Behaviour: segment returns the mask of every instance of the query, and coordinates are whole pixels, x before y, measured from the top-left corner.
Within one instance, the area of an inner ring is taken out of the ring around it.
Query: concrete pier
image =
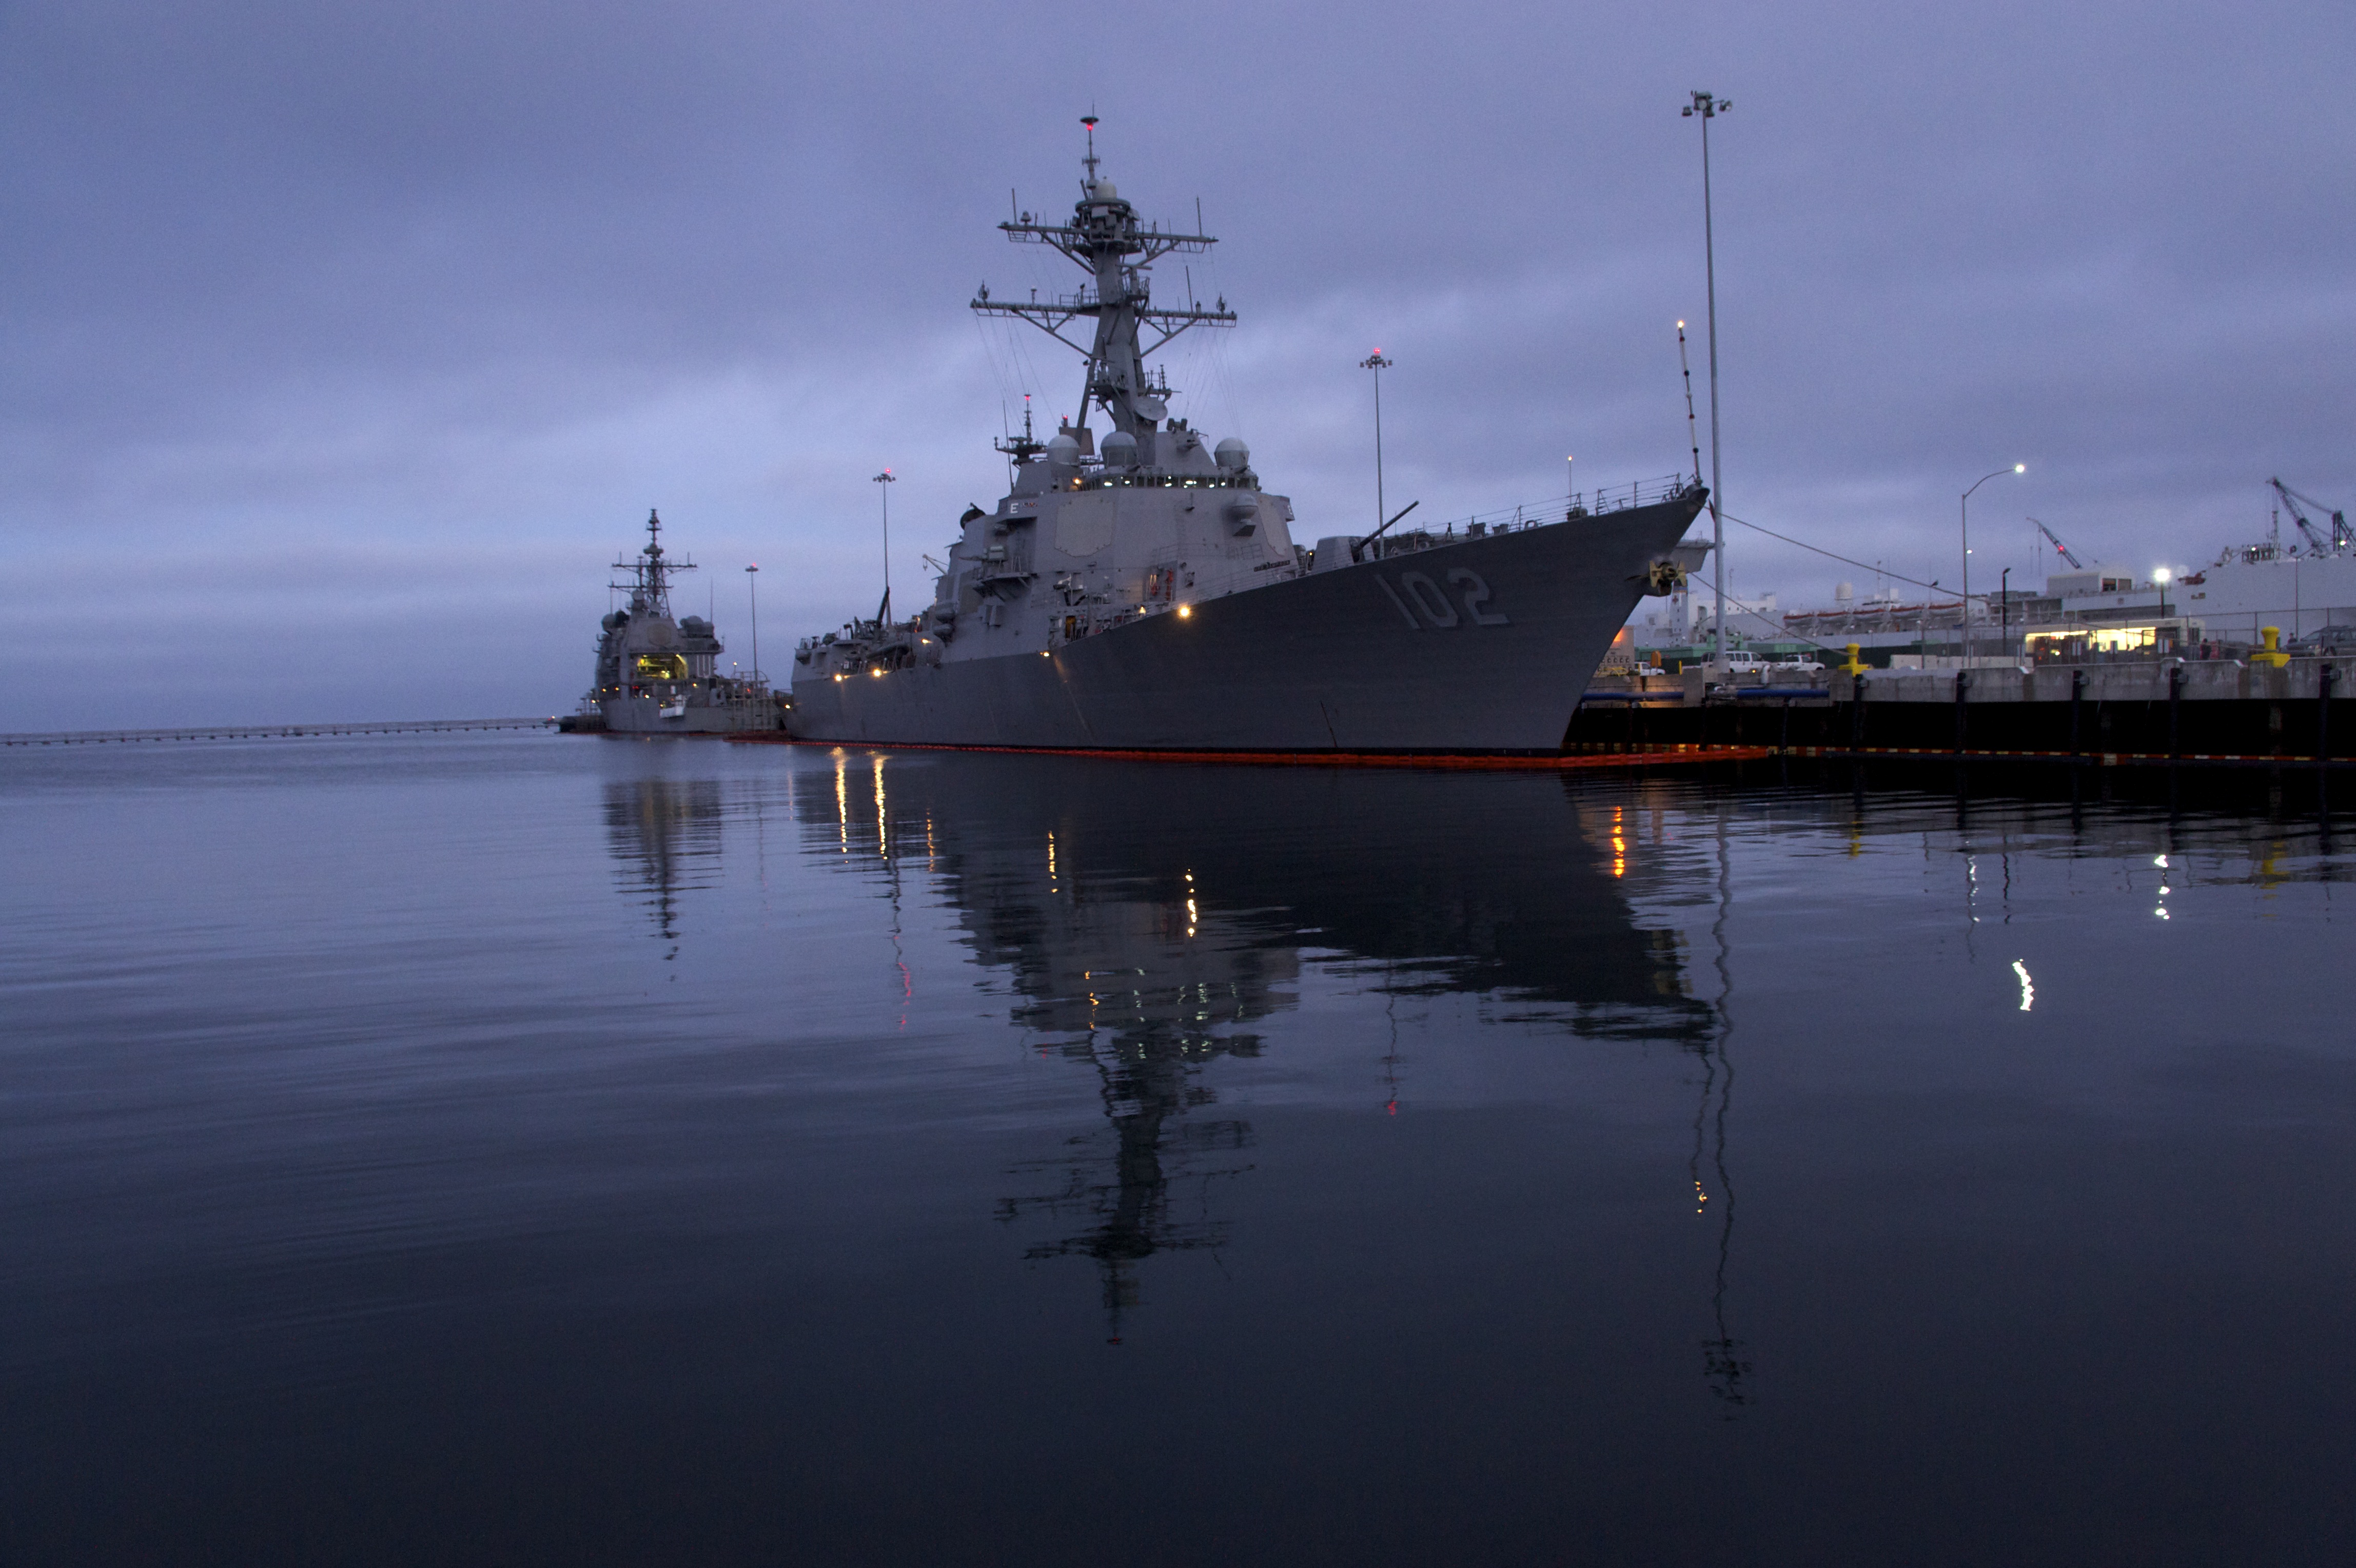
[[[1709,682],[1697,671],[1590,692],[1566,733],[1566,748],[1575,753],[1682,745],[1761,745],[1807,755],[1928,755],[2136,763],[2342,767],[2356,764],[2356,709],[2343,700],[2356,695],[2356,658],[2285,660],[2154,660],[1940,671],[1871,671],[1857,677],[1828,671],[1809,680]],[[1682,686],[1674,697],[1660,685],[1672,680]]]

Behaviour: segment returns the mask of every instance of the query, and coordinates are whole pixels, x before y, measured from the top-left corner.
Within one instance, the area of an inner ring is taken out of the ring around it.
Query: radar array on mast
[[[1216,241],[1205,234],[1165,232],[1139,223],[1135,209],[1097,169],[1100,161],[1093,149],[1094,115],[1084,119],[1089,136],[1082,193],[1070,223],[1050,224],[1025,211],[998,226],[1013,242],[1050,245],[1090,274],[1094,285],[1043,300],[993,300],[984,284],[970,305],[978,315],[1016,317],[1029,322],[1082,356],[1087,369],[1079,423],[1085,426],[1088,403],[1103,405],[1116,428],[1133,436],[1151,430],[1167,415],[1168,382],[1148,380],[1143,361],[1194,325],[1232,326],[1237,319],[1222,296],[1207,310],[1191,298],[1183,309],[1158,309],[1151,304],[1150,266],[1166,254],[1205,254]],[[1085,345],[1066,335],[1065,328],[1082,317],[1097,322],[1092,341]],[[1151,344],[1140,344],[1143,327],[1160,334]]]
[[[648,542],[637,558],[612,562],[611,570],[630,575],[630,581],[611,583],[613,589],[629,593],[632,610],[641,613],[650,612],[665,616],[671,614],[668,595],[669,576],[679,572],[698,570],[692,561],[669,561],[659,542],[662,526],[657,510],[651,509],[647,525]]]

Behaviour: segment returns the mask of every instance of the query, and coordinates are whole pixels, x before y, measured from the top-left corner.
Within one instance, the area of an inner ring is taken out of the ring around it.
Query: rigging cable
[[[1846,564],[1933,592],[1944,591],[1937,583],[1922,581],[1818,547],[1736,517],[1730,513],[1720,513],[1729,521],[1781,541]]]

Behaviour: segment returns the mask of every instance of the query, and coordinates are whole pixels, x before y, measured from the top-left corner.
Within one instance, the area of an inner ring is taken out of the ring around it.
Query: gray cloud
[[[726,624],[748,559],[762,561],[766,637],[873,605],[876,468],[894,465],[896,579],[1001,476],[986,443],[1027,392],[1067,413],[1076,382],[1060,350],[964,319],[973,285],[1023,288],[1050,277],[991,231],[1009,199],[1059,209],[1074,189],[1079,113],[1098,109],[1109,170],[1151,214],[1190,222],[1197,196],[1225,252],[1193,279],[1238,306],[1243,326],[1171,360],[1197,422],[1240,434],[1307,517],[1347,526],[1373,510],[1365,349],[1382,344],[1391,490],[1444,517],[1559,494],[1566,452],[1590,484],[1667,473],[1686,450],[1671,322],[1702,317],[1697,146],[1676,104],[1694,86],[1737,100],[1716,131],[1728,504],[1738,514],[1912,573],[1949,564],[1955,491],[2002,460],[2031,463],[2017,487],[1973,503],[1989,562],[2032,567],[2023,511],[2123,563],[2194,562],[2263,525],[2265,476],[2352,502],[2356,214],[2345,16],[2326,5],[1893,7],[1204,7],[1150,15],[1053,6],[154,5],[15,5],[0,20],[7,373],[0,382],[1,525],[32,647],[0,707],[0,727],[554,709],[578,692],[610,554],[655,504],[712,573]],[[1737,588],[1812,597],[1849,571],[1735,531]]]

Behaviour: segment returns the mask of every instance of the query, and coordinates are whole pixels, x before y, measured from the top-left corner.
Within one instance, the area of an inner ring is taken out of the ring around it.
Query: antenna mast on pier
[[[1709,121],[1730,108],[1730,100],[1695,90],[1680,114],[1700,119],[1705,204],[1705,238],[1709,381],[1713,437],[1708,505],[1713,520],[1713,594],[1716,600],[1713,661],[1722,665],[1726,653],[1725,623],[1727,603],[1722,517],[1719,502],[1719,410],[1718,350],[1716,327],[1714,266],[1714,225],[1712,213],[1708,142]]]

